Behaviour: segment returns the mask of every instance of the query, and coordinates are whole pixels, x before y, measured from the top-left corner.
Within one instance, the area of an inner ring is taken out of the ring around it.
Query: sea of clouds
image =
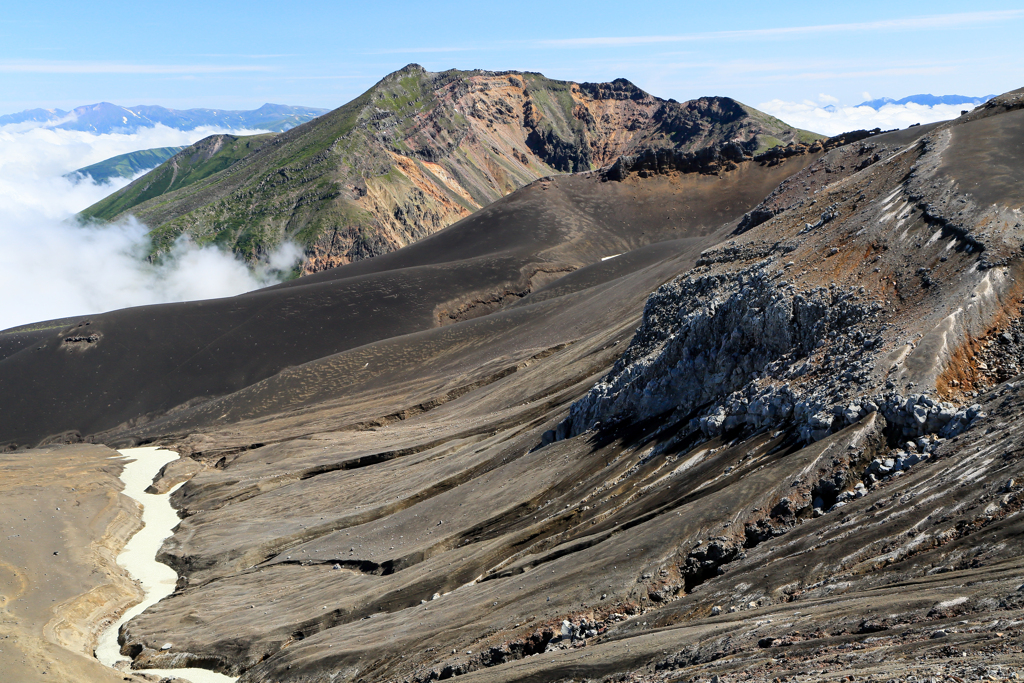
[[[853,130],[880,128],[884,130],[907,127],[916,123],[922,124],[957,118],[962,110],[973,110],[974,104],[928,106],[911,103],[900,105],[888,104],[877,110],[866,106],[840,106],[835,98],[822,94],[817,102],[810,100],[798,102],[774,100],[757,105],[758,108],[796,127],[830,136]]]
[[[132,218],[116,225],[82,227],[72,219],[76,213],[131,182],[125,178],[106,185],[71,181],[62,175],[119,154],[148,148],[186,145],[223,130],[205,129],[183,131],[161,126],[129,134],[94,135],[84,132],[18,125],[0,127],[0,330],[36,321],[102,312],[130,306],[212,298],[235,295],[280,281],[281,272],[289,270],[303,256],[300,248],[288,242],[270,256],[269,262],[254,270],[230,253],[214,247],[199,247],[185,238],[179,239],[168,256],[155,265],[144,259],[149,249],[148,228]]]

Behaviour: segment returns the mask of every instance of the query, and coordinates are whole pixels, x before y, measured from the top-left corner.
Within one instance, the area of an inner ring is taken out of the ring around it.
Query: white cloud
[[[873,99],[869,91],[863,91],[861,95],[863,101],[869,101]]]
[[[880,128],[884,130],[907,127],[916,123],[928,123],[956,118],[962,109],[972,109],[972,105],[943,105],[927,106],[910,103],[903,105],[886,105],[877,110],[867,107],[831,107],[827,109],[809,101],[795,102],[773,100],[756,106],[758,108],[794,126],[831,136],[852,130]]]
[[[365,53],[372,55],[395,54],[426,53],[448,53],[472,51],[479,49],[472,47],[452,47],[447,47],[393,48],[369,51]]]
[[[818,97],[819,101],[824,102],[831,104],[839,104],[840,100],[838,98],[822,93],[820,93]]]
[[[273,269],[288,270],[301,256],[301,249],[288,243],[272,256],[269,265],[254,272],[233,255],[212,247],[201,248],[182,238],[158,265],[145,261],[149,245],[146,227],[134,220],[111,226],[82,227],[69,220],[79,211],[130,182],[121,178],[110,185],[98,186],[88,182],[73,183],[61,176],[71,171],[116,155],[145,148],[186,145],[220,130],[202,129],[184,132],[158,125],[134,134],[93,135],[85,132],[37,128],[26,130],[0,126],[0,329],[41,320],[100,312],[128,306],[234,295],[279,281]]]

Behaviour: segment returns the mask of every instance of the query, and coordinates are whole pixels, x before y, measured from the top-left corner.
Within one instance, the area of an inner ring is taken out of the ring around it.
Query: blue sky
[[[596,81],[625,77],[658,96],[683,100],[703,95],[728,95],[753,105],[771,100],[859,103],[866,95],[899,97],[917,93],[984,95],[1024,86],[1024,11],[1019,2],[713,2],[503,2],[193,2],[59,2],[6,4],[0,19],[0,114],[38,106],[63,108],[105,100],[124,105],[157,104],[174,107],[252,108],[270,102],[334,108],[350,100],[387,73],[414,61],[431,70],[484,68],[539,71],[553,78]]]

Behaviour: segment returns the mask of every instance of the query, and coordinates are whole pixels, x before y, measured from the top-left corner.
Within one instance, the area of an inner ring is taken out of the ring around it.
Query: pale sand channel
[[[121,454],[135,460],[125,466],[120,478],[125,484],[124,494],[143,504],[143,528],[131,538],[116,561],[142,584],[145,596],[142,602],[128,610],[119,620],[101,635],[95,653],[101,663],[113,667],[118,661],[128,661],[127,657],[120,654],[117,639],[119,628],[125,623],[173,592],[177,579],[176,571],[155,559],[162,544],[180,520],[169,502],[170,495],[177,487],[162,495],[145,493],[160,468],[179,457],[175,452],[154,447],[119,449]],[[194,668],[176,669],[143,669],[138,671],[163,676],[174,676],[196,683],[227,683],[238,679],[204,669]]]

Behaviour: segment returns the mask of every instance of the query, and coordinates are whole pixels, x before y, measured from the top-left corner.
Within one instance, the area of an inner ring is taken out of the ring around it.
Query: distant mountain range
[[[149,170],[158,166],[180,152],[185,147],[163,147],[136,151],[116,156],[65,174],[65,177],[78,181],[88,175],[92,180],[96,184],[106,183],[117,177],[130,179],[142,171]]]
[[[0,116],[0,125],[28,123],[38,123],[48,127],[70,130],[86,131],[99,134],[114,133],[128,133],[160,124],[180,130],[192,130],[201,126],[214,126],[229,129],[261,129],[279,132],[288,130],[326,113],[328,109],[271,104],[265,104],[258,109],[245,111],[210,109],[175,110],[153,105],[125,107],[105,102],[75,108],[71,111],[38,108]]]
[[[865,101],[855,106],[866,106],[877,110],[886,105],[902,105],[911,103],[925,106],[944,105],[956,105],[965,104],[977,106],[991,100],[996,95],[987,95],[983,97],[976,97],[957,95],[949,95],[937,96],[929,94],[910,95],[898,100],[886,97]]]

